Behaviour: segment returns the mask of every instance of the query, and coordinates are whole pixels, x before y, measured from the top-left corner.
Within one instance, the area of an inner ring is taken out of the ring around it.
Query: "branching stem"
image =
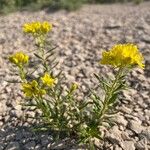
[[[105,97],[102,109],[100,113],[100,122],[102,122],[102,121],[104,117],[104,116],[108,110],[108,103],[111,97],[112,96],[117,83],[118,83],[118,81],[121,75],[122,75],[123,69],[121,68],[120,67],[115,76],[115,79],[114,79],[110,88],[107,92],[106,90]]]

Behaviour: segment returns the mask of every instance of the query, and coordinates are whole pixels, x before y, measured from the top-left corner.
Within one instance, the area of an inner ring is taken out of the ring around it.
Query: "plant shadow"
[[[21,120],[15,120],[15,122],[14,123],[14,118],[9,118],[9,121],[6,122],[4,126],[0,129],[0,150],[12,150],[10,149],[19,150],[56,150],[54,149],[63,150],[73,150],[77,146],[75,143],[75,139],[71,139],[64,137],[66,136],[61,135],[61,138],[58,140],[55,139],[56,131],[50,131],[52,130],[46,131],[32,131],[34,130],[32,129],[37,127],[34,125],[29,125],[25,123],[21,124],[14,124],[19,121]]]

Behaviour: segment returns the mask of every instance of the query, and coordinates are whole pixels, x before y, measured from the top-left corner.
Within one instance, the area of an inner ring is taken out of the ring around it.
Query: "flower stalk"
[[[104,118],[104,116],[108,110],[109,105],[109,101],[110,99],[114,94],[114,89],[116,89],[116,84],[119,83],[119,79],[121,76],[123,72],[123,68],[119,68],[119,69],[116,74],[115,77],[115,78],[112,83],[112,86],[111,84],[109,89],[105,94],[105,98],[103,104],[103,108],[101,109],[100,116],[100,120],[102,123],[102,119]]]

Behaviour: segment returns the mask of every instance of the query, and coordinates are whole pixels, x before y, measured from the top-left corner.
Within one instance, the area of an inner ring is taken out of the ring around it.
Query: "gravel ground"
[[[84,93],[78,97],[82,97],[86,93],[88,88],[94,85],[93,72],[111,74],[109,67],[100,66],[98,63],[101,57],[102,48],[103,49],[109,48],[116,43],[129,42],[136,43],[139,47],[145,58],[145,62],[146,66],[144,71],[140,69],[136,69],[131,72],[128,77],[130,86],[133,88],[123,93],[123,97],[119,105],[118,109],[120,112],[116,117],[116,124],[106,135],[106,140],[101,144],[97,143],[101,150],[146,150],[150,149],[150,1],[137,6],[131,4],[121,5],[117,4],[109,5],[100,5],[86,6],[75,12],[68,13],[64,11],[55,12],[41,11],[35,13],[27,12],[15,13],[5,16],[0,16],[0,97],[0,150],[38,150],[59,149],[72,150],[79,149],[68,143],[68,140],[56,142],[52,144],[53,137],[49,133],[39,134],[35,134],[28,129],[36,120],[29,118],[25,121],[22,116],[26,115],[31,117],[35,116],[35,112],[23,109],[20,103],[22,100],[22,95],[17,84],[10,84],[4,81],[14,77],[10,70],[10,65],[7,59],[10,54],[16,51],[21,50],[27,52],[33,49],[31,39],[23,34],[21,28],[24,23],[37,20],[42,21],[46,20],[53,23],[54,28],[49,37],[53,43],[59,45],[57,49],[59,54],[58,58],[60,62],[58,69],[62,68],[67,79],[66,82],[80,82],[80,90]]]

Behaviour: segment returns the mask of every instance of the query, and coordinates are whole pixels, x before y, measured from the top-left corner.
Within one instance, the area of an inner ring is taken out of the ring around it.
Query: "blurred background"
[[[37,10],[45,8],[54,9],[52,10],[65,9],[71,11],[71,10],[75,10],[79,8],[84,4],[88,4],[109,3],[120,3],[133,2],[135,4],[139,4],[143,2],[144,1],[149,1],[147,0],[0,0],[0,12],[2,13],[6,13],[15,11],[20,10]]]

